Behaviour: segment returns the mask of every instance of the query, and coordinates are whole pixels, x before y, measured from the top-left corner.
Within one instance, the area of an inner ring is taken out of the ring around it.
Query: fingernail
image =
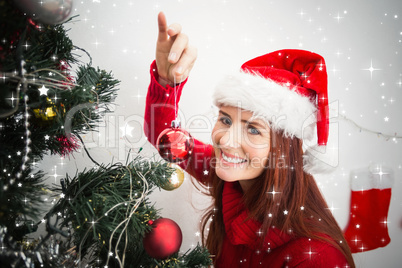
[[[169,54],[169,60],[174,61],[176,58],[176,53],[172,52]]]
[[[180,66],[176,69],[176,73],[181,74],[183,70],[184,69]]]

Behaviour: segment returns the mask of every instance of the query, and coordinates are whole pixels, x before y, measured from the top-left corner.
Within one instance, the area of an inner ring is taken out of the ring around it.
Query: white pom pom
[[[327,174],[331,173],[335,171],[337,166],[337,159],[333,159],[338,155],[331,155],[331,151],[330,153],[325,146],[314,145],[316,146],[309,147],[305,152],[303,156],[303,165],[304,171],[310,174]]]

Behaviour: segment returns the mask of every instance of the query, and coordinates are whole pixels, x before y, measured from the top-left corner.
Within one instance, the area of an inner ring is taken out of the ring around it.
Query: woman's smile
[[[230,154],[221,150],[221,158],[222,164],[226,165],[235,166],[244,166],[247,161],[247,159],[238,157],[236,155]]]

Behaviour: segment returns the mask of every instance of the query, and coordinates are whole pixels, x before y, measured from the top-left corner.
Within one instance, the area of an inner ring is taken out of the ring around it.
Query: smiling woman
[[[217,255],[215,262],[216,267],[257,267],[262,264],[271,267],[333,267],[354,267],[349,248],[338,225],[329,210],[327,205],[318,188],[312,175],[304,172],[302,167],[303,157],[302,143],[300,139],[285,137],[282,131],[270,131],[271,141],[269,156],[269,161],[258,176],[251,179],[229,183],[228,173],[223,173],[220,167],[211,168],[209,178],[211,194],[215,201],[203,218],[203,233],[207,233],[206,244],[209,250]],[[188,169],[193,175],[198,176],[192,169]],[[280,163],[270,166],[269,162]],[[230,175],[237,176],[234,170]],[[245,260],[247,260],[247,265],[242,264]]]
[[[195,139],[191,158],[179,164],[207,188],[214,202],[202,219],[202,234],[204,242],[214,258],[214,267],[355,267],[350,249],[308,169],[316,163],[308,161],[302,147],[302,139],[313,137],[311,126],[304,127],[305,120],[312,115],[316,120],[318,144],[325,146],[328,138],[328,116],[327,79],[324,59],[318,54],[300,50],[281,50],[258,57],[244,64],[240,73],[227,77],[216,88],[213,101],[220,110],[218,119],[212,132],[213,145],[205,144]],[[176,116],[176,108],[183,88],[196,57],[195,50],[189,46],[187,36],[182,35],[180,25],[167,26],[165,17],[162,12],[158,17],[159,27],[156,60],[151,66],[151,81],[148,91],[146,103],[144,131],[150,142],[155,145],[156,138]]]

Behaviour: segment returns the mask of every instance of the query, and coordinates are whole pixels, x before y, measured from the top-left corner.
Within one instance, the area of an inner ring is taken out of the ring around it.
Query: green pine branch
[[[77,253],[80,260],[85,259],[95,266],[108,263],[109,268],[122,266],[115,257],[119,256],[121,260],[125,259],[125,267],[193,267],[208,265],[210,261],[208,251],[199,246],[181,256],[177,254],[163,261],[153,259],[146,254],[142,244],[142,238],[152,227],[147,223],[159,217],[160,211],[148,200],[147,195],[168,181],[175,169],[159,161],[147,161],[139,155],[127,165],[119,164],[101,165],[79,173],[72,177],[67,174],[62,185],[53,189],[43,183],[46,175],[42,170],[33,173],[34,163],[40,161],[46,153],[65,155],[73,151],[79,144],[80,134],[95,130],[99,121],[107,112],[111,112],[111,105],[115,98],[119,81],[113,78],[112,73],[81,62],[74,50],[78,49],[69,38],[65,26],[68,22],[61,25],[41,25],[33,21],[16,8],[12,0],[0,0],[0,36],[4,37],[0,43],[0,236],[2,250],[0,254],[0,267],[58,267],[74,264]],[[42,197],[49,194],[50,190],[57,192],[58,203],[44,216],[47,234],[35,243],[25,243],[26,236],[35,231],[42,222]],[[65,243],[53,239],[57,236],[70,237]],[[59,253],[54,248],[61,245]]]
[[[161,261],[154,260],[154,266],[160,268],[195,268],[208,267],[213,264],[211,259],[209,251],[205,248],[198,244],[194,249],[188,251],[184,254],[182,256],[178,256],[178,253],[165,260]]]
[[[110,252],[115,255],[116,246],[120,253],[125,252],[126,263],[141,264],[146,260],[151,261],[146,255],[142,246],[142,239],[146,232],[150,230],[149,221],[160,217],[157,209],[148,201],[148,195],[154,190],[167,182],[174,171],[168,164],[160,161],[147,161],[138,155],[133,161],[126,166],[119,163],[108,166],[102,165],[79,173],[73,178],[67,176],[65,180],[65,191],[60,188],[53,189],[62,192],[63,196],[50,213],[55,214],[61,213],[63,221],[61,227],[71,228],[73,234],[72,241],[81,257],[84,258],[90,256],[90,262],[106,262]],[[111,268],[115,261],[113,257],[108,260]],[[118,237],[122,235],[121,241],[118,246]],[[127,230],[123,229],[128,221]],[[95,248],[95,252],[90,251]]]
[[[42,183],[46,175],[42,172],[32,174],[32,164],[40,161],[44,155],[50,152],[54,154],[67,155],[79,146],[79,142],[76,136],[96,128],[97,124],[106,112],[110,112],[110,106],[116,97],[117,87],[119,83],[110,72],[84,64],[82,65],[73,52],[75,48],[65,29],[64,25],[44,25],[36,24],[14,7],[11,1],[0,0],[0,31],[3,38],[0,44],[0,75],[6,78],[0,79],[0,115],[9,114],[7,117],[0,116],[0,203],[0,226],[7,226],[10,233],[20,237],[23,232],[13,232],[15,225],[28,219],[37,220],[43,213],[39,208],[42,202],[41,198],[46,192],[47,186]],[[26,86],[20,86],[23,81],[21,70],[21,59],[25,62],[24,67]],[[47,95],[40,94],[39,88],[44,84],[48,88]],[[74,63],[79,65],[73,79],[71,67]],[[70,133],[66,133],[67,117],[70,111],[71,118],[68,124]],[[71,114],[71,111],[80,104],[83,108]],[[26,114],[25,99],[27,97],[28,114]],[[24,156],[29,149],[28,158]],[[26,126],[26,117],[30,125]],[[70,139],[66,138],[71,133]]]

